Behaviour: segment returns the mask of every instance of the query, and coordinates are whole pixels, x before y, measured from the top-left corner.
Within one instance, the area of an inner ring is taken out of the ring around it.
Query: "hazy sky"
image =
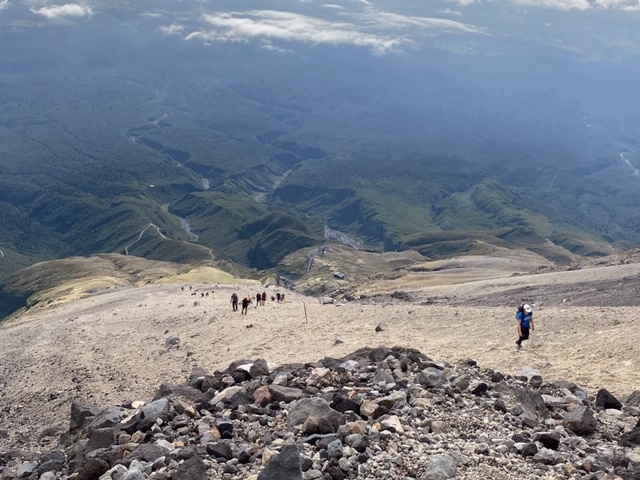
[[[515,40],[544,44],[589,56],[608,56],[605,52],[634,53],[640,51],[640,0],[328,0],[253,0],[119,1],[88,0],[76,3],[57,2],[50,0],[0,0],[0,28],[7,29],[52,23],[100,22],[104,18],[115,15],[122,23],[143,21],[159,35],[173,36],[183,41],[248,43],[275,53],[293,53],[300,45],[351,45],[366,49],[378,55],[414,49],[441,41],[445,49],[454,44],[471,52],[481,47],[485,41],[508,43]]]

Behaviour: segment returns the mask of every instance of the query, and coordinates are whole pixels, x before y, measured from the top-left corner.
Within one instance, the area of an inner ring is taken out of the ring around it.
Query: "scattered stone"
[[[455,366],[437,362],[410,348],[363,348],[341,359],[328,357],[313,363],[284,365],[272,374],[266,361],[245,359],[233,363],[227,370],[210,374],[200,367],[193,368],[184,385],[163,384],[150,402],[129,401],[107,408],[76,402],[72,405],[69,432],[62,436],[61,451],[0,451],[1,478],[39,480],[206,480],[256,480],[413,479],[417,480],[511,478],[526,480],[545,478],[592,480],[614,480],[640,478],[640,428],[632,394],[621,411],[602,390],[596,397],[598,421],[588,406],[593,398],[570,382],[538,382],[534,375],[513,377],[479,367],[472,359]],[[11,441],[20,446],[24,434],[12,425]]]

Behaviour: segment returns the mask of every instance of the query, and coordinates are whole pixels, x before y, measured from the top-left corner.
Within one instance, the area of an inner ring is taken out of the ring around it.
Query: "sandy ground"
[[[639,307],[617,307],[541,306],[535,312],[536,330],[520,352],[515,350],[516,330],[513,307],[496,307],[439,305],[424,306],[407,302],[368,304],[320,305],[317,300],[288,291],[286,304],[267,303],[264,307],[251,306],[246,317],[232,311],[229,301],[232,292],[255,294],[254,287],[204,284],[194,286],[195,295],[177,285],[155,285],[100,294],[18,319],[0,326],[0,426],[9,430],[9,439],[0,439],[0,448],[34,448],[34,442],[46,427],[67,428],[70,401],[75,398],[106,406],[129,399],[149,399],[162,382],[183,382],[193,366],[200,365],[211,371],[224,368],[238,358],[262,358],[278,363],[314,361],[327,356],[340,357],[364,346],[397,345],[417,348],[432,358],[454,362],[471,358],[483,366],[514,374],[535,371],[547,379],[568,379],[587,387],[591,393],[603,385],[619,396],[640,388],[638,372],[640,365]],[[181,348],[168,350],[164,341],[170,334],[180,336]],[[265,290],[269,296],[277,291],[273,286]],[[56,439],[42,439],[42,447]],[[562,294],[560,282],[552,288]],[[385,330],[374,332],[379,323]],[[209,292],[209,297],[201,297],[201,292]],[[305,322],[304,303],[309,319]]]

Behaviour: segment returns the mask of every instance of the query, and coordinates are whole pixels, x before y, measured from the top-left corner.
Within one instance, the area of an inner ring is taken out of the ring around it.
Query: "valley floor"
[[[621,396],[639,388],[637,372],[640,365],[640,336],[637,325],[640,307],[580,307],[544,306],[536,309],[536,330],[520,352],[515,350],[516,330],[513,307],[453,306],[398,303],[320,305],[317,300],[286,291],[287,301],[281,305],[269,300],[264,308],[251,305],[247,316],[231,310],[230,297],[233,290],[242,296],[255,293],[255,287],[205,284],[192,286],[196,296],[174,284],[115,290],[24,316],[0,327],[0,426],[9,430],[9,438],[0,440],[0,449],[34,447],[33,443],[48,426],[65,431],[71,400],[76,398],[105,406],[131,399],[149,399],[162,382],[183,382],[195,364],[210,370],[225,368],[231,361],[241,358],[264,358],[273,363],[309,362],[328,356],[341,357],[363,346],[396,345],[416,348],[433,358],[455,362],[470,358],[485,367],[513,374],[535,371],[547,379],[567,379],[589,388],[590,394],[602,386]],[[180,349],[166,349],[165,339],[176,334],[181,340]],[[41,439],[43,446],[57,442],[57,435]],[[269,297],[276,292],[275,286],[265,289]],[[305,322],[305,302],[308,318]]]

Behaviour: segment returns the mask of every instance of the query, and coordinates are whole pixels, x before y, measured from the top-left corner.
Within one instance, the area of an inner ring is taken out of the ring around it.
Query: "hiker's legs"
[[[528,328],[522,328],[522,335],[520,335],[518,341],[516,342],[519,346],[525,340],[529,339],[529,330],[531,330],[527,327]]]

